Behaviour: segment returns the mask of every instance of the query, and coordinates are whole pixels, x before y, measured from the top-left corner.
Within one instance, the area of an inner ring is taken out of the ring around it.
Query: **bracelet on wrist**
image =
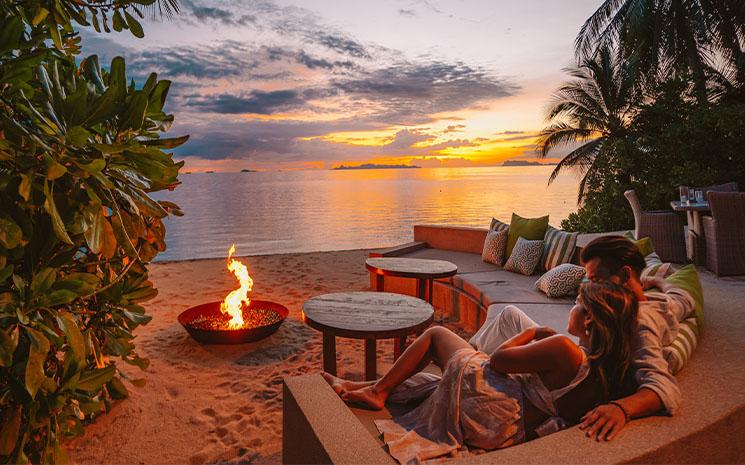
[[[618,402],[614,401],[611,401],[607,404],[613,405],[617,407],[621,410],[624,415],[625,419],[626,424],[630,421],[630,417],[628,413],[624,407]]]

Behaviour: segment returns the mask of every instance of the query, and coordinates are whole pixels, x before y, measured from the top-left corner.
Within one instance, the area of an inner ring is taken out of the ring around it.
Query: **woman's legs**
[[[326,372],[322,372],[321,375],[339,396],[348,391],[355,390],[374,385],[377,381],[351,381],[342,379]]]
[[[471,347],[467,342],[451,331],[443,327],[437,326],[428,329],[411,344],[394,364],[390,371],[372,385],[366,386],[340,394],[343,400],[357,403],[361,403],[377,409],[381,409],[392,390],[411,376],[420,371],[432,360],[443,370],[454,353],[458,350]]]

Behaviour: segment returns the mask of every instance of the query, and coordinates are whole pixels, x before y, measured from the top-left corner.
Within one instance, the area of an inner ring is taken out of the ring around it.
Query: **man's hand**
[[[585,431],[587,437],[593,438],[597,441],[609,441],[616,437],[626,423],[626,416],[623,410],[619,406],[612,404],[605,404],[597,407],[590,411],[581,418],[582,422],[579,427],[581,430]]]
[[[557,334],[556,331],[549,327],[544,326],[540,326],[535,328],[535,333],[534,340],[540,340],[554,335]]]

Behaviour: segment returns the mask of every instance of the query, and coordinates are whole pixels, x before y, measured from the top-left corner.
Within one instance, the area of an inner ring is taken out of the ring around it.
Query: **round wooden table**
[[[376,257],[366,259],[366,266],[368,270],[376,274],[376,290],[380,291],[384,290],[384,282],[385,276],[412,278],[417,279],[417,297],[432,304],[433,283],[434,279],[449,277],[455,275],[458,269],[456,265],[450,262],[442,260],[390,257]]]
[[[405,295],[381,292],[348,292],[320,295],[307,300],[303,305],[303,320],[311,327],[323,333],[323,370],[336,376],[336,351],[335,336],[365,340],[365,380],[376,380],[376,339],[393,338],[397,341],[393,359],[398,358],[405,347],[406,335],[419,333],[432,323],[434,314],[432,306],[423,300]]]

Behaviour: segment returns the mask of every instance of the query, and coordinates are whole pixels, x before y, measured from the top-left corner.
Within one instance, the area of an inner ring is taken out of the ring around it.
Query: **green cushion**
[[[515,245],[520,236],[527,240],[543,240],[548,226],[549,216],[531,219],[527,218],[523,218],[513,212],[509,229],[506,253],[506,257],[510,256]]]
[[[693,298],[695,303],[694,308],[695,317],[698,324],[699,328],[703,328],[703,304],[704,306],[703,292],[698,273],[694,265],[690,264],[686,266],[664,279],[669,283],[688,292]]]
[[[623,235],[630,239],[637,246],[644,257],[646,257],[654,252],[654,247],[650,238],[646,237],[637,240],[634,236],[632,232],[628,232]]]

